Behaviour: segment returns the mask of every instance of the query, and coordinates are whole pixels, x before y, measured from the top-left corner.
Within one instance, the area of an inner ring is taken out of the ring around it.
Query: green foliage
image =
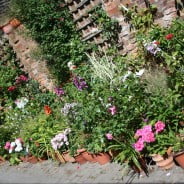
[[[118,41],[118,34],[120,31],[120,27],[118,21],[114,20],[113,20],[107,16],[106,12],[103,10],[101,6],[97,6],[89,12],[92,19],[99,27],[104,32],[102,32],[104,39],[110,41],[111,44],[115,44],[116,45]]]
[[[51,139],[57,134],[63,131],[67,126],[66,122],[64,122],[61,116],[56,116],[57,112],[53,118],[52,114],[51,116],[46,115],[41,112],[34,118],[30,118],[25,122],[23,127],[21,128],[21,132],[20,136],[25,140],[25,143],[29,145],[29,149],[30,153],[38,157],[45,157],[43,156],[55,158],[54,157],[54,151],[51,145]],[[62,150],[65,151],[67,150]]]
[[[122,12],[126,19],[125,20],[130,23],[131,27],[135,29],[141,31],[139,32],[144,32],[149,28],[150,28],[153,23],[154,19],[154,14],[155,14],[157,10],[156,6],[152,5],[151,5],[147,8],[138,9],[138,8],[139,7],[135,6],[130,9],[126,9],[122,7]]]
[[[66,81],[69,76],[69,72],[67,64],[70,61],[77,65],[86,60],[86,56],[84,53],[88,48],[85,43],[82,43],[77,32],[76,32],[74,23],[73,23],[71,15],[66,7],[59,6],[65,2],[56,0],[50,2],[43,0],[39,1],[35,0],[23,1],[25,0],[12,0],[12,14],[22,21],[26,26],[29,30],[31,35],[40,45],[42,50],[43,56],[48,62],[49,67],[54,75],[58,80],[58,82],[62,82]]]

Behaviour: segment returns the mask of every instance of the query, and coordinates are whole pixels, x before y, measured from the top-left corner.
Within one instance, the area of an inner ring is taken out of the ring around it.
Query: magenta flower
[[[158,133],[164,130],[165,126],[165,123],[161,121],[157,121],[155,125],[156,133]]]
[[[141,151],[144,149],[144,142],[140,137],[139,139],[134,145],[133,143],[133,148],[134,146],[135,150],[140,152]]]
[[[110,133],[108,133],[105,135],[108,140],[112,140],[113,139],[113,135]]]
[[[112,106],[107,110],[113,115],[115,115],[117,113],[117,109],[116,106]]]
[[[28,81],[28,77],[27,77],[24,75],[19,75],[21,76],[17,77],[16,81],[16,85],[17,84],[24,82],[27,82]]]
[[[65,94],[63,89],[58,87],[54,89],[55,92],[57,96],[60,96]]]
[[[4,149],[9,150],[11,145],[11,143],[10,142],[6,142],[5,147],[4,145]]]

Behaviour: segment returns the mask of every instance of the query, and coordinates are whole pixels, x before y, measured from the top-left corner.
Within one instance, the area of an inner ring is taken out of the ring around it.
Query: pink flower
[[[133,143],[133,146],[137,152],[138,150],[139,152],[143,150],[144,146],[144,141],[140,138],[134,145]]]
[[[151,125],[147,125],[145,126],[141,129],[138,129],[135,134],[135,136],[139,136],[137,137],[142,136],[148,133],[148,132],[152,132],[152,126]]]
[[[154,133],[149,131],[145,131],[142,137],[142,140],[145,142],[150,143],[155,141]]]
[[[147,125],[143,127],[143,130],[146,131],[152,132],[152,126],[151,125]]]
[[[112,134],[111,133],[107,133],[106,136],[106,137],[108,140],[112,140],[113,138]]]
[[[113,115],[115,115],[117,111],[117,110],[116,106],[112,106],[107,110]]]
[[[6,142],[5,147],[4,145],[4,149],[9,150],[10,148],[11,143],[10,142]]]
[[[138,137],[143,135],[144,130],[142,129],[138,129],[135,134],[135,136],[137,136]]]
[[[15,140],[17,140],[21,143],[23,143],[23,139],[22,138],[18,138]]]
[[[155,125],[156,133],[158,133],[162,131],[162,129],[163,131],[165,127],[165,123],[161,121],[157,121]]]

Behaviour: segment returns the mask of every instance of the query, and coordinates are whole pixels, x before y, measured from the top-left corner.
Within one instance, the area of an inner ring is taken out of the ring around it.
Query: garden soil
[[[125,166],[114,163],[109,163],[104,165],[100,165],[96,163],[88,163],[81,165],[75,163],[59,164],[50,160],[35,164],[27,163],[21,163],[16,166],[10,166],[8,162],[0,163],[0,183],[25,183],[23,184],[32,183],[92,183],[184,183],[184,171],[181,167],[175,166],[170,170],[164,171],[159,169],[155,166],[149,166],[150,173],[148,178],[143,172],[141,175],[136,174],[131,170],[126,173]]]

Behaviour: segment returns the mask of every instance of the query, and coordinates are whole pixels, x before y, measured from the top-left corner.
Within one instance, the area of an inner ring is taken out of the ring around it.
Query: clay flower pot
[[[78,154],[80,155],[76,155],[75,158],[76,162],[80,164],[83,164],[87,162],[87,160],[81,155],[83,154]]]
[[[87,161],[95,163],[93,162],[97,162],[95,158],[94,154],[92,154],[88,152],[83,152],[82,155]]]
[[[105,153],[98,153],[100,154],[95,154],[95,160],[101,165],[103,165],[109,162],[110,162],[111,158],[109,154]]]
[[[25,161],[29,162],[30,163],[35,164],[39,161],[38,160],[35,156],[30,156],[28,157],[27,157]]]
[[[75,162],[75,158],[71,156],[70,156],[69,152],[65,152],[61,154],[63,155],[63,157],[66,162]]]
[[[173,156],[171,154],[168,158],[164,159],[165,158],[158,154],[157,154],[153,155],[152,156],[153,161],[155,161],[157,166],[161,168],[161,169],[165,169],[166,170],[172,168],[175,164],[173,160]]]
[[[81,153],[86,151],[86,149],[84,148],[80,148],[82,149],[77,149],[77,153]]]
[[[174,158],[177,163],[184,169],[184,151],[182,152],[180,152],[174,155]]]
[[[5,25],[2,29],[5,34],[9,34],[13,31],[14,27],[10,24],[6,24],[8,25]]]
[[[8,23],[11,25],[15,28],[19,26],[21,23],[18,19],[15,18],[13,19]]]
[[[3,163],[5,160],[1,155],[0,158],[0,163]]]

